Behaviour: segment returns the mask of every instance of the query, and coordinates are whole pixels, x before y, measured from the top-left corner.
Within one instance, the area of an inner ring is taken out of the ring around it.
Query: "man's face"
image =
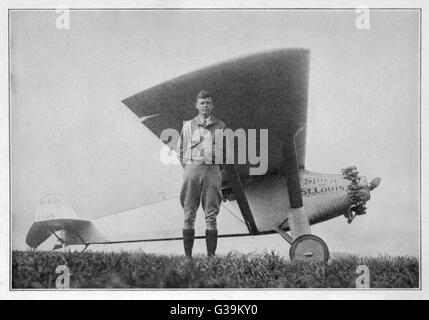
[[[196,107],[199,111],[199,114],[204,117],[206,118],[206,117],[210,116],[211,113],[214,107],[213,102],[211,97],[208,97],[204,98],[198,98],[196,102]]]

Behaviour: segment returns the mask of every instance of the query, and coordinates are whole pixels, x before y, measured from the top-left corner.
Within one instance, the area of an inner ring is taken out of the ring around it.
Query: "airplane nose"
[[[382,179],[379,177],[374,178],[370,183],[367,183],[366,177],[360,176],[357,170],[356,166],[350,166],[342,170],[342,174],[345,179],[352,181],[347,187],[348,196],[351,204],[346,213],[344,214],[347,219],[348,223],[351,223],[357,215],[362,215],[366,213],[366,209],[365,204],[370,198],[370,191],[371,191],[378,187]]]
[[[368,185],[368,189],[371,191],[378,187],[381,182],[381,178],[379,177],[377,177],[373,179]]]

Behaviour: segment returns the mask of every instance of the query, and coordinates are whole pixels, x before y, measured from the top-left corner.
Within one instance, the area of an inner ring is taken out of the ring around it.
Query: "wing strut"
[[[303,205],[303,201],[301,192],[301,188],[296,148],[295,139],[302,130],[302,128],[294,132],[295,133],[292,138],[283,140],[283,150],[282,148],[284,167],[284,173],[286,177],[286,181],[288,192],[291,209],[288,218],[289,225],[293,239],[305,234],[311,234],[310,226],[307,214]]]
[[[303,206],[303,200],[302,198],[300,181],[298,163],[296,153],[295,140],[294,138],[284,139],[282,153],[283,153],[284,173],[286,177],[287,188],[290,201],[291,208],[299,208]]]

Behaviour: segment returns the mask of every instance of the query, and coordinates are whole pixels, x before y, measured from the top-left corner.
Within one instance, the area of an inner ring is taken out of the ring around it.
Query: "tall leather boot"
[[[216,230],[206,230],[206,237],[207,255],[210,257],[215,255],[215,253],[217,246],[218,231]]]
[[[192,251],[194,242],[195,230],[191,229],[183,229],[183,237],[184,249],[186,257],[190,259],[192,258]]]

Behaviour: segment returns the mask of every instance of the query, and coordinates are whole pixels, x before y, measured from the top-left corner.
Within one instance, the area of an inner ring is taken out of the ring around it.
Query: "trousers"
[[[184,212],[184,230],[190,230],[194,229],[197,210],[201,204],[205,214],[206,226],[206,230],[217,230],[217,216],[219,212],[222,199],[221,184],[222,186],[222,176],[221,171],[218,165],[210,164],[186,164],[184,168],[184,173],[183,182],[180,199]]]

